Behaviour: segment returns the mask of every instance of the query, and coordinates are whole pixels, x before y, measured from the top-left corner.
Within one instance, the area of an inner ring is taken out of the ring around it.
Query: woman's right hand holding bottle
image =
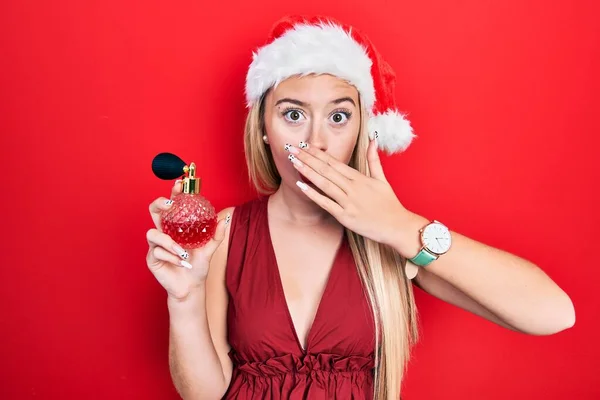
[[[160,215],[162,211],[168,209],[172,204],[172,199],[181,192],[181,186],[179,181],[174,184],[171,194],[171,199],[160,197],[151,203],[149,209],[155,228],[149,230],[146,235],[149,247],[146,259],[148,267],[158,281],[166,290],[170,299],[178,301],[184,300],[195,290],[200,288],[204,285],[208,272],[211,258],[225,237],[226,226],[229,222],[230,216],[219,221],[214,235],[204,246],[187,252],[168,235],[162,232],[160,221]]]

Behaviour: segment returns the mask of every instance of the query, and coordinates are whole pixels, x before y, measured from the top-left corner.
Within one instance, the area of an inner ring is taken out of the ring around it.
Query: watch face
[[[450,249],[451,243],[451,237],[448,228],[443,225],[439,223],[432,223],[425,227],[424,231],[422,232],[422,236],[423,244],[432,252],[439,255],[446,253]]]

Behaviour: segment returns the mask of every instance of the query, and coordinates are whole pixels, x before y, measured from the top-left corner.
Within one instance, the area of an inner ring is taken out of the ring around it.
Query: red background
[[[65,1],[4,1],[0,7],[0,113],[3,229],[0,274],[0,398],[86,399],[177,398],[170,381],[167,360],[168,317],[164,292],[145,267],[145,231],[152,226],[146,207],[154,197],[169,194],[171,183],[153,178],[149,164],[156,153],[169,150],[197,163],[204,179],[204,194],[219,208],[237,204],[254,196],[247,181],[242,140],[244,111],[243,85],[252,50],[263,42],[272,23],[284,13],[324,13],[364,29],[398,73],[397,93],[401,109],[408,111],[419,138],[406,153],[382,161],[401,201],[411,210],[443,221],[463,234],[533,260],[573,297],[577,313],[576,327],[551,337],[532,337],[508,331],[417,291],[424,333],[406,378],[405,399],[597,399],[600,355],[598,282],[599,169],[597,165],[600,54],[599,7],[595,1],[451,1],[387,2],[376,0],[354,4],[308,0],[300,4],[272,1],[229,3],[126,1]]]

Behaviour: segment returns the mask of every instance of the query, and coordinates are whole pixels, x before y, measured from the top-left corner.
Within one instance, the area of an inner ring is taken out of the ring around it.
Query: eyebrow
[[[278,100],[275,105],[276,106],[282,103],[286,102],[290,103],[295,104],[302,107],[306,107],[309,105],[308,104],[299,100],[291,98],[285,98]],[[333,100],[329,103],[332,104],[339,104],[344,102],[347,101],[351,103],[355,106],[356,106],[355,102],[354,101],[351,97],[344,97]]]
[[[353,99],[349,97],[343,97],[332,101],[331,103],[334,104],[339,104],[344,102],[347,101],[351,103],[355,106],[357,106],[356,105]]]
[[[276,106],[282,103],[286,102],[298,105],[298,106],[305,107],[307,106],[307,103],[305,103],[299,100],[290,98],[283,98],[279,100],[278,100],[275,105]]]

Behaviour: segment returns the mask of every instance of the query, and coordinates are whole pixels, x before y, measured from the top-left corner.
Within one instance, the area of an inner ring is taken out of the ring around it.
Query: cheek
[[[340,154],[333,156],[342,162],[346,164],[348,164],[352,156],[355,146],[355,141],[353,141],[349,143],[345,143],[343,148],[340,149]]]
[[[299,145],[293,141],[298,141],[299,133],[299,128],[291,127],[279,118],[273,117],[268,120],[265,120],[265,130],[270,139],[270,148],[277,169],[281,175],[286,175],[296,170],[288,158],[290,153],[284,148],[287,143],[297,146]]]
[[[282,118],[273,118],[268,122],[270,123],[265,125],[272,144],[275,144],[274,155],[279,149],[283,150],[286,143],[298,146],[300,141],[306,141],[308,137],[310,128],[309,124],[299,124],[295,126],[288,123]],[[287,158],[287,151],[285,155]]]
[[[338,136],[339,139],[334,147],[336,153],[331,155],[344,163],[348,164],[351,158],[358,141],[359,129],[359,123],[355,124],[348,124],[348,131],[344,132],[343,134]]]

